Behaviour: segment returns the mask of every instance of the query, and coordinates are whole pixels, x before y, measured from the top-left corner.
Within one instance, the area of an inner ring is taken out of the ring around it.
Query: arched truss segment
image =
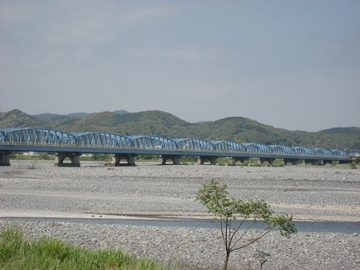
[[[273,150],[271,151],[275,154],[290,155],[295,154],[295,150],[292,148],[287,146],[281,145],[269,145],[269,147]]]
[[[216,149],[215,148],[214,144],[208,141],[200,140],[201,139],[182,138],[175,138],[177,139],[173,139],[177,144],[179,150],[201,151],[213,151]]]
[[[72,134],[76,137],[78,144],[79,145],[83,146],[87,146],[110,147],[131,147],[131,140],[127,137],[115,134],[108,133],[94,132],[82,132],[80,133],[76,133]]]
[[[66,133],[61,131],[48,129],[30,128],[14,128],[12,129],[5,129],[1,131],[0,137],[2,141],[6,141],[12,143],[34,143],[55,145],[64,144],[76,144],[76,138],[71,134]]]
[[[216,151],[223,152],[238,152],[243,153],[241,152],[246,152],[246,147],[242,144],[237,143],[229,141],[210,141],[214,146]]]
[[[316,154],[315,150],[310,148],[304,147],[291,147],[296,151],[294,152],[298,155],[307,156],[315,156]]]
[[[313,148],[314,152],[315,150],[316,156],[331,157],[333,156],[332,150],[331,152],[329,149],[321,148]]]
[[[350,155],[346,152],[342,150],[336,149],[330,149],[330,150],[333,154],[334,157],[341,157],[348,158],[349,156]]]
[[[243,144],[246,148],[246,152],[253,153],[264,153],[271,154],[272,152],[272,150],[268,145],[255,143],[243,143],[242,146]]]
[[[0,130],[0,142],[5,142],[6,138],[6,134],[5,133],[3,130]]]
[[[154,136],[129,136],[128,138],[130,139],[133,147],[149,149],[148,148],[174,149],[177,149],[177,145],[175,141],[174,140],[162,137]]]

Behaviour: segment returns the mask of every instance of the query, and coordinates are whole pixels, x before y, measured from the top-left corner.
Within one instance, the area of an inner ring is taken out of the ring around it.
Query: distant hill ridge
[[[40,119],[48,119],[57,118],[65,116],[74,117],[85,117],[91,114],[95,114],[93,113],[77,112],[79,113],[73,113],[62,115],[61,114],[45,113],[33,115],[34,116]],[[128,111],[124,110],[118,110],[113,112],[113,113],[118,114],[122,114],[129,113]]]
[[[209,141],[217,141],[222,140],[242,143],[247,142],[269,144],[277,144],[293,146],[319,147],[333,149],[341,149],[349,152],[353,151],[360,152],[360,127],[339,127],[318,131],[320,132],[290,131],[285,129],[275,128],[244,117],[229,117],[214,121],[194,123],[190,123],[166,112],[155,110],[132,113],[122,110],[113,112],[85,113],[73,113],[65,115],[61,115],[46,113],[34,116],[25,113],[17,109],[6,112],[0,112],[0,129],[10,128],[33,127],[55,129],[70,133],[79,132],[105,132],[119,134],[124,136],[135,135],[143,135],[160,136],[170,138],[197,138]]]
[[[330,134],[351,134],[360,135],[360,128],[354,127],[335,127],[337,128],[332,128],[324,130],[322,130],[319,132]]]

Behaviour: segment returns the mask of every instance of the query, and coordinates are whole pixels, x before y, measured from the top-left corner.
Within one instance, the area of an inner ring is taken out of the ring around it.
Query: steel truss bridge
[[[174,164],[180,164],[180,160],[181,156],[198,156],[198,164],[202,164],[206,161],[210,161],[211,164],[216,164],[216,158],[221,157],[230,157],[237,160],[243,160],[251,158],[258,158],[262,161],[266,161],[271,162],[276,159],[284,159],[285,162],[292,162],[294,165],[299,160],[309,161],[315,163],[320,161],[324,163],[333,161],[342,162],[347,162],[351,160],[348,153],[342,150],[337,149],[311,148],[300,146],[291,147],[283,145],[268,145],[257,143],[239,143],[228,141],[207,141],[199,139],[187,138],[176,138],[172,139],[156,136],[124,136],[116,134],[99,132],[81,132],[72,134],[56,130],[39,128],[11,128],[0,130],[0,165],[10,165],[9,156],[12,152],[52,152],[56,153],[55,166],[80,166],[79,156],[88,153],[100,153],[113,155],[113,165],[120,165],[120,160],[125,159],[129,165],[135,165],[134,157],[138,155],[158,155],[160,158],[160,163],[165,164],[168,159],[172,160]],[[71,160],[70,164],[62,163],[67,156]]]

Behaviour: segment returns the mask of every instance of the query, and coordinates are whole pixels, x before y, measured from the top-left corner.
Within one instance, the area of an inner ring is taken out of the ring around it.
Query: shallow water
[[[74,223],[85,224],[127,225],[146,226],[169,227],[184,227],[189,228],[193,227],[204,228],[219,228],[219,221],[212,221],[201,219],[148,219],[122,219],[82,218],[33,218],[11,217],[2,217],[0,220],[7,221],[22,221],[41,222]],[[319,222],[295,221],[294,224],[299,232],[333,233],[340,233],[349,234],[356,233],[360,234],[360,222]],[[267,226],[258,221],[250,228],[259,230],[264,228]],[[246,229],[253,223],[251,221],[246,221],[241,228]]]

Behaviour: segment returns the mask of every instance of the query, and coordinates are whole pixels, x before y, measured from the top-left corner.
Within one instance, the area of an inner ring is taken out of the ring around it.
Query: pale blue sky
[[[77,112],[94,112],[124,110],[135,112],[150,110],[163,110],[189,122],[212,121],[232,116],[247,117],[262,123],[285,129],[313,131],[335,127],[360,126],[360,1],[356,0],[236,1],[74,1],[70,0],[48,1],[24,1],[0,0],[0,111],[5,112],[17,108],[31,115],[46,112],[62,114]]]

